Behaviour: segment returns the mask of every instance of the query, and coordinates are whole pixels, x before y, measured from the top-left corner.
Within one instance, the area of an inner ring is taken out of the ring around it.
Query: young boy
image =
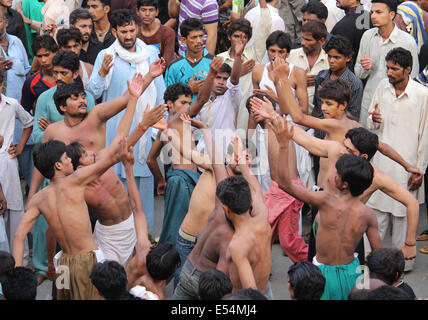
[[[316,266],[310,262],[306,261],[303,261],[295,263],[289,267],[288,272],[288,290],[290,294],[291,299],[296,300],[320,300],[320,299],[324,292],[325,286],[326,281],[320,269]]]

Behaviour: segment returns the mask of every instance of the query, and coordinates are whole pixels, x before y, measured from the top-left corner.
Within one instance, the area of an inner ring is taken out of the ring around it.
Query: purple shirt
[[[180,10],[179,17],[178,34],[179,46],[179,55],[181,56],[187,49],[185,45],[181,41],[181,35],[180,28],[181,24],[185,19],[190,18],[194,18],[202,20],[203,24],[207,24],[214,23],[218,21],[218,5],[217,0],[181,0]],[[204,42],[206,42],[206,37]]]

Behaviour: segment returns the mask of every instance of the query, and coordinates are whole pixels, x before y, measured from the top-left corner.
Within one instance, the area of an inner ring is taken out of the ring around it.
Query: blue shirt
[[[41,94],[38,99],[36,105],[36,110],[35,112],[33,129],[31,137],[35,144],[41,143],[44,132],[39,126],[38,121],[42,116],[52,123],[63,120],[64,116],[59,113],[54,102],[53,96],[58,86],[54,86]],[[93,96],[87,91],[85,91],[86,95],[87,105],[87,109],[88,111],[95,106],[95,101]]]
[[[165,75],[165,81],[167,87],[178,82],[188,85],[190,79],[196,74],[195,81],[201,80],[206,78],[210,69],[209,65],[214,57],[214,56],[204,49],[204,56],[198,63],[194,64],[190,63],[185,57],[186,52],[180,57],[173,61],[167,69]],[[196,98],[196,95],[194,95],[192,101],[193,103]]]
[[[96,59],[91,77],[85,88],[93,94],[96,99],[102,96],[102,102],[108,101],[123,94],[127,89],[127,80],[131,81],[133,76],[137,70],[137,65],[128,63],[116,54],[114,62],[112,78],[109,87],[105,89],[106,78],[100,77],[99,72],[107,49],[100,51]],[[106,145],[110,145],[114,138],[119,124],[125,111],[123,110],[108,120],[106,126]],[[136,160],[134,166],[134,175],[137,177],[148,177],[152,175],[146,163],[142,163]],[[163,77],[159,76],[154,81],[157,92],[156,105],[163,103],[163,96],[165,89],[165,83]],[[148,45],[149,55],[149,65],[158,59],[158,51],[156,47]],[[120,162],[114,166],[114,168],[119,177],[126,178],[123,164]],[[146,159],[152,145],[152,141],[149,137],[146,144]],[[139,141],[134,148],[135,159],[139,159]],[[131,126],[130,132],[137,127],[139,120],[137,122],[134,116]],[[152,136],[152,127],[147,132],[148,137]],[[141,50],[137,45],[137,52]],[[156,107],[151,105],[151,108]]]

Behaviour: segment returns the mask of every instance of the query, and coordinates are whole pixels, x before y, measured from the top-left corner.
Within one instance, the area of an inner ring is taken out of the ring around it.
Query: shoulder
[[[177,58],[172,61],[167,68],[168,69],[172,69],[177,68],[182,65],[182,64],[186,62],[184,57],[182,56],[181,56]]]
[[[167,26],[163,25],[162,24],[158,32],[161,32],[163,36],[174,35],[175,35],[175,31],[171,28]]]
[[[15,107],[18,107],[20,105],[18,101],[14,98],[8,97],[2,94],[1,97],[6,103]]]

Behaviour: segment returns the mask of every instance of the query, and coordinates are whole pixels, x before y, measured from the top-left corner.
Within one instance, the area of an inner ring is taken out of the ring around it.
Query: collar
[[[225,60],[229,60],[233,62],[234,60],[231,56],[231,49],[230,47],[228,51],[227,49],[224,59]],[[248,60],[248,58],[245,53],[247,48],[244,48],[243,52],[241,56],[242,57],[242,61],[244,61]]]
[[[364,9],[364,6],[363,5],[359,5],[361,6],[358,6],[350,8],[344,9],[345,15],[355,14],[359,14],[363,13]]]
[[[316,59],[316,64],[319,61],[327,60],[328,58],[327,54],[322,47],[321,50],[317,60]],[[303,47],[295,50],[300,50],[299,55],[299,56],[304,58],[307,59],[306,53],[304,52]]]
[[[209,54],[208,50],[205,48],[204,47],[203,54],[202,58]],[[187,50],[185,50],[182,54],[182,55],[186,60],[186,54]],[[230,55],[229,56],[230,58]]]
[[[409,74],[409,80],[407,85],[405,89],[401,95],[400,93],[400,96],[396,97],[396,92],[394,87],[391,83],[387,82],[387,87],[389,91],[390,89],[391,94],[396,98],[394,99],[400,99],[404,97],[405,95],[409,98],[412,94],[413,82]]]
[[[394,22],[394,27],[389,37],[384,41],[388,41],[388,40],[395,44],[399,39],[399,31],[398,27],[397,27]],[[379,33],[379,28],[376,28],[375,36],[382,38],[382,37]]]

